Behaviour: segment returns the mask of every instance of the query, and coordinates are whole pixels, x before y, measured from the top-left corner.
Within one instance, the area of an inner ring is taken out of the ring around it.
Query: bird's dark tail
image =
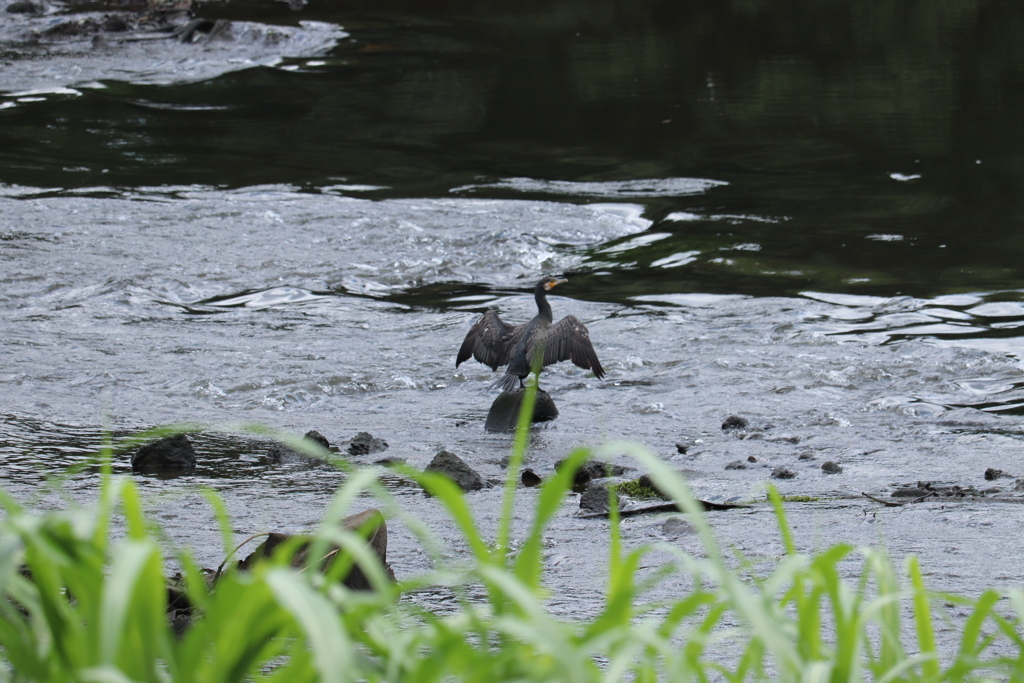
[[[506,392],[513,392],[520,386],[521,378],[515,374],[506,372],[503,376],[496,381],[492,386],[496,388],[500,388]]]

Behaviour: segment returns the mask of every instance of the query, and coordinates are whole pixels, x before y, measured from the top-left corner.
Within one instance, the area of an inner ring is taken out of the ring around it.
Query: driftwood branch
[[[934,492],[925,495],[911,500],[898,501],[884,500],[862,491],[863,496],[871,500],[879,503],[888,507],[899,507],[908,504],[917,503],[936,496]]]

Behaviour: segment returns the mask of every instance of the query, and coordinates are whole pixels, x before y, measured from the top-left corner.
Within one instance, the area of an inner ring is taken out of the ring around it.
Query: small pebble
[[[812,460],[816,459],[812,452],[808,451],[800,454],[798,458],[800,460]]]
[[[756,463],[757,461],[756,457],[752,456],[748,456],[747,461],[751,463]]]
[[[776,479],[792,479],[796,477],[796,473],[784,467],[776,467],[772,472],[770,476]]]
[[[990,481],[1005,477],[1009,478],[1013,476],[1007,473],[1002,470],[994,468],[987,468],[984,473],[985,480]]]

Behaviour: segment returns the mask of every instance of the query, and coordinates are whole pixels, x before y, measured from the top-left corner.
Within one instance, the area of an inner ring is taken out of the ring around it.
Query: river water
[[[204,566],[217,566],[225,551],[200,488],[213,487],[225,498],[239,539],[259,531],[300,532],[314,527],[344,476],[327,465],[268,463],[265,442],[228,425],[255,423],[300,434],[315,428],[336,445],[365,430],[391,444],[386,454],[424,467],[442,447],[461,456],[488,478],[500,479],[510,437],[482,430],[496,376],[479,363],[454,367],[455,352],[477,314],[494,307],[511,323],[533,316],[532,285],[545,273],[568,277],[551,299],[556,318],[571,313],[585,322],[607,375],[602,381],[568,363],[549,368],[541,379],[562,413],[532,436],[528,465],[543,475],[574,446],[636,441],[680,468],[701,497],[763,500],[765,483],[819,500],[790,505],[798,541],[808,550],[836,542],[885,543],[895,556],[919,554],[931,588],[977,594],[983,586],[1019,584],[1022,553],[1007,543],[1024,520],[1012,478],[985,481],[986,467],[1024,477],[1020,456],[1024,407],[1020,135],[1024,50],[1013,32],[1023,10],[954,2],[913,6],[768,8],[741,3],[585,2],[484,10],[467,3],[316,3],[294,11],[279,3],[203,3],[202,15],[235,21],[234,42],[121,42],[117,37],[27,41],[29,33],[103,7],[50,5],[43,17],[6,14],[0,80],[0,477],[5,490],[40,508],[92,499],[96,481],[87,470],[50,489],[41,484],[96,451],[106,435],[195,420],[222,430],[194,436],[201,462],[194,475],[135,477],[172,543],[191,548]],[[598,610],[607,521],[580,518],[572,496],[550,532],[549,577],[555,610],[582,616]],[[764,504],[710,514],[721,541],[759,559],[779,557],[782,545],[764,532],[772,517]],[[998,490],[998,500],[943,501],[888,509],[861,496],[919,480]],[[393,479],[388,485],[404,510],[432,526],[455,560],[463,547],[435,501]],[[627,543],[669,542],[700,553],[695,536],[667,532],[664,514],[625,520]],[[434,561],[395,518],[389,555],[398,577],[426,569]],[[482,527],[493,530],[501,494],[494,488],[469,495]],[[523,489],[516,513],[525,530],[533,493]],[[745,431],[722,431],[722,422],[734,413],[750,420]],[[795,479],[770,480],[779,465],[794,471]],[[819,466],[831,459],[844,469],[829,476]],[[1000,548],[996,556],[977,552],[978,542]],[[115,468],[131,473],[126,453]]]

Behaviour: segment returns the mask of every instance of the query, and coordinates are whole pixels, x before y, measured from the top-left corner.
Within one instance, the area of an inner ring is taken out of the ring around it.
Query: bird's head
[[[548,277],[541,281],[540,285],[544,291],[549,291],[558,285],[568,282],[568,280],[563,278]]]

